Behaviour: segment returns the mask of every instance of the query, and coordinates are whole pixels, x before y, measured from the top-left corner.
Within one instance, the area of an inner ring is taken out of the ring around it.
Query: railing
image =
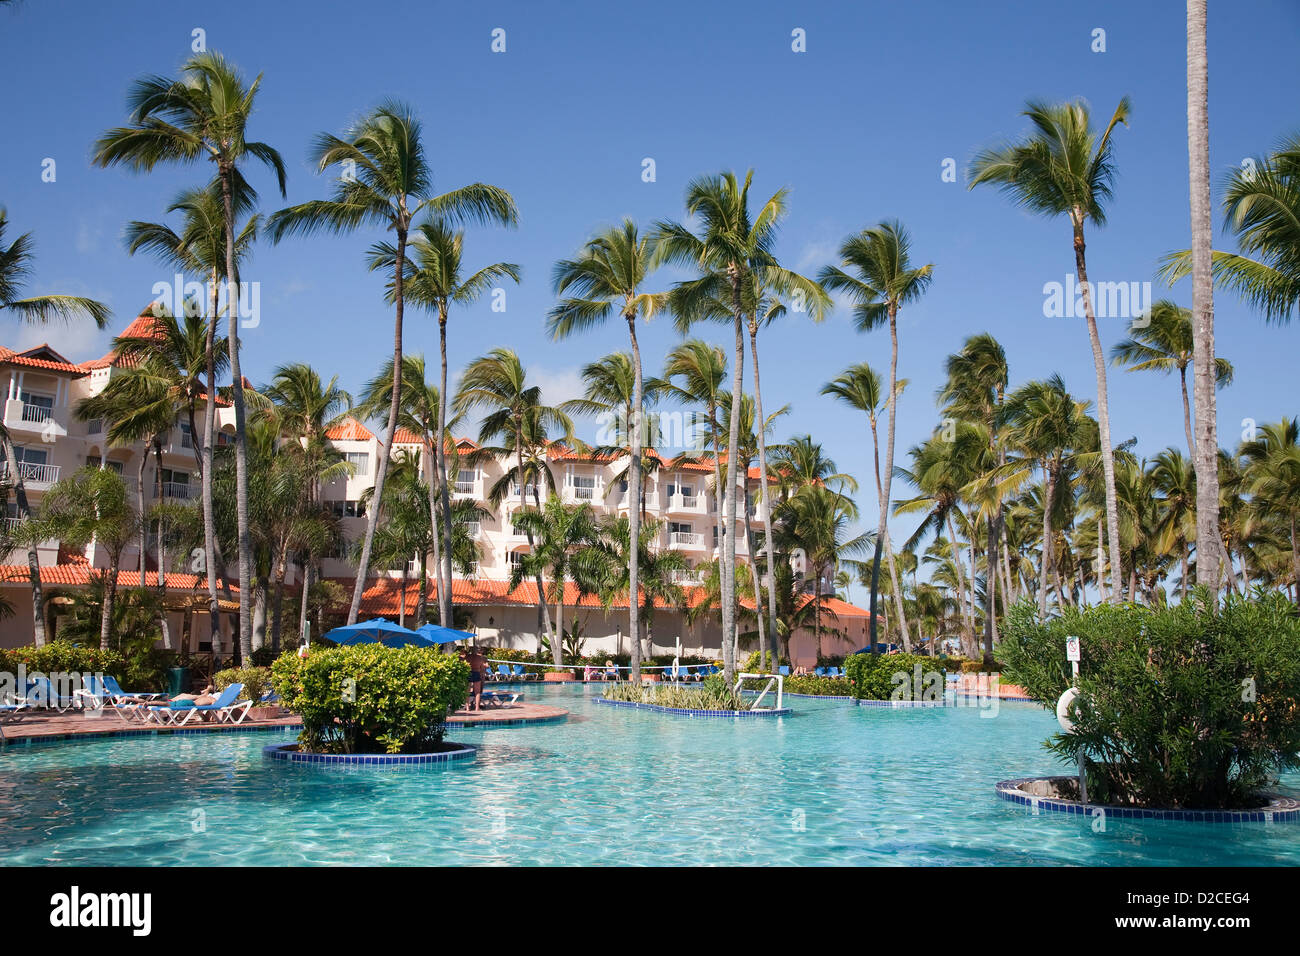
[[[25,483],[40,484],[52,484],[58,480],[61,466],[30,462],[18,462],[18,474]],[[7,462],[0,462],[0,478],[8,478],[9,474]]]
[[[164,482],[162,488],[162,494],[164,498],[170,499],[189,500],[192,496],[192,490],[190,485],[186,483],[174,482]]]
[[[674,531],[669,533],[669,545],[698,546],[703,544],[703,535],[698,533]]]
[[[475,481],[463,481],[457,480],[454,485],[454,490],[457,495],[473,495],[475,492]]]
[[[480,522],[474,521],[472,522],[466,522],[464,526],[466,531],[470,538],[479,538],[481,531],[481,527]]]
[[[21,522],[21,517],[6,516],[3,520],[3,526],[6,533],[12,533],[17,530],[18,527]]]
[[[43,423],[52,417],[53,411],[51,407],[35,404],[23,403],[21,418],[23,422]]]
[[[737,695],[741,693],[743,683],[747,679],[766,679],[766,683],[748,710],[753,711],[772,709],[759,707],[776,682],[776,695],[775,710],[781,710],[783,702],[783,684],[784,678],[780,675],[748,673],[741,673],[737,675],[737,680],[734,690]]]
[[[702,578],[699,572],[693,571],[677,570],[669,572],[669,581],[674,584],[683,585],[698,585],[702,583]]]
[[[577,500],[591,500],[594,496],[595,489],[594,486],[572,486],[571,490],[573,498]]]

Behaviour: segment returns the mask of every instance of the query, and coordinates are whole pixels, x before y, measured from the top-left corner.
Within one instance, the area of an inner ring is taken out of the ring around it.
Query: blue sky
[[[34,231],[38,257],[30,291],[71,291],[103,299],[114,309],[112,330],[0,328],[0,344],[28,347],[48,338],[76,360],[98,355],[170,275],[148,258],[126,256],[120,237],[128,219],[158,219],[172,195],[210,175],[199,166],[140,175],[89,165],[94,137],[124,120],[128,84],[144,72],[174,73],[189,53],[194,28],[250,75],[265,73],[251,135],[277,146],[288,164],[290,202],[324,196],[327,185],[307,164],[309,139],[319,131],[336,132],[386,96],[410,100],[424,119],[437,186],[448,189],[477,179],[509,188],[522,211],[519,230],[472,228],[465,243],[470,266],[501,260],[522,264],[523,284],[507,291],[507,312],[493,313],[486,301],[452,315],[449,351],[453,370],[497,344],[517,349],[552,401],[574,396],[581,365],[626,344],[619,325],[557,345],[544,332],[551,266],[603,223],[681,217],[684,186],[699,174],[754,167],[757,195],[791,187],[790,211],[777,252],[787,264],[815,274],[846,235],[892,217],[911,230],[917,260],[936,264],[933,288],[901,316],[900,375],[912,381],[899,409],[899,456],[933,429],[943,358],[972,333],[991,331],[1007,348],[1014,384],[1059,371],[1076,396],[1094,398],[1094,377],[1083,320],[1043,318],[1043,285],[1074,271],[1068,224],[1020,213],[992,190],[967,191],[964,166],[978,147],[1021,132],[1024,100],[1085,97],[1103,123],[1123,93],[1133,98],[1132,124],[1116,134],[1118,177],[1106,227],[1089,234],[1089,267],[1093,280],[1151,281],[1160,256],[1188,244],[1184,7],[1181,3],[684,3],[671,0],[651,5],[395,3],[373,6],[317,3],[75,3],[26,1],[0,13],[0,87],[6,90],[6,137],[0,152],[0,203],[8,207],[11,233]],[[376,232],[260,245],[245,276],[262,284],[262,324],[244,332],[244,372],[260,383],[282,362],[307,361],[355,390],[391,352],[391,311],[362,257]],[[1294,0],[1212,5],[1210,24],[1211,158],[1216,190],[1228,169],[1300,129],[1295,62],[1300,12]],[[776,437],[811,431],[865,486],[858,503],[871,515],[870,448],[863,420],[817,394],[822,384],[848,364],[865,360],[887,370],[888,333],[858,334],[843,308],[818,327],[795,315],[764,334],[765,404],[792,406]],[[1238,380],[1219,399],[1221,443],[1235,445],[1244,418],[1266,421],[1297,413],[1294,370],[1300,327],[1271,328],[1226,293],[1216,300],[1220,354],[1235,362]],[[1184,440],[1176,380],[1111,372],[1112,434],[1117,442],[1136,435],[1146,455]],[[408,312],[406,348],[436,356],[436,324]],[[659,322],[641,340],[651,369],[678,337]],[[269,178],[254,170],[266,212],[280,207]],[[1101,322],[1106,348],[1125,334],[1122,321]],[[941,181],[943,159],[957,160],[959,183]],[[491,52],[492,29],[506,30],[506,53]],[[806,30],[806,53],[791,50],[793,29]],[[641,181],[645,157],[656,160],[656,182]],[[46,157],[57,161],[56,182],[41,181]],[[1105,29],[1105,53],[1091,52],[1095,28]],[[1186,282],[1171,297],[1190,305]],[[702,334],[725,345],[720,327]]]

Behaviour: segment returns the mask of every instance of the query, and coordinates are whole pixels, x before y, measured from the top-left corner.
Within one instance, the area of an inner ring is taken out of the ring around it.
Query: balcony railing
[[[466,522],[464,526],[468,536],[472,539],[476,539],[480,536],[481,530],[480,522],[476,521]]]
[[[178,482],[164,482],[162,488],[163,497],[168,499],[189,500],[193,494],[193,490],[189,484]]]
[[[19,461],[18,466],[18,474],[25,484],[53,484],[59,479],[60,466],[40,463]],[[0,478],[8,479],[9,473],[7,462],[0,462]]]
[[[51,418],[53,414],[52,408],[47,406],[28,403],[24,403],[22,409],[21,417],[22,421],[40,424],[45,422]]]
[[[454,484],[454,490],[455,494],[469,496],[475,493],[475,481],[465,481],[457,480]]]
[[[595,490],[594,486],[572,486],[570,490],[572,497],[576,500],[585,501],[589,501],[593,499],[595,494]]]
[[[3,525],[5,532],[11,534],[16,531],[21,521],[20,517],[12,516],[6,516],[3,520]]]
[[[699,572],[692,570],[679,570],[669,572],[669,580],[672,584],[697,586],[702,583],[702,577]]]
[[[669,542],[670,546],[698,547],[703,545],[704,538],[703,534],[690,532],[673,531],[669,533]]]

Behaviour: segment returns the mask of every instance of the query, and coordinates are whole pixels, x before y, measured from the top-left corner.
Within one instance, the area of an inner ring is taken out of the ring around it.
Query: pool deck
[[[144,734],[196,730],[230,732],[254,728],[295,727],[300,725],[300,719],[292,715],[277,718],[258,720],[248,719],[239,725],[212,721],[192,720],[184,726],[126,721],[115,714],[106,712],[98,716],[85,716],[70,712],[29,717],[16,721],[6,721],[3,727],[5,741],[15,743],[26,740],[119,735],[126,731]],[[508,726],[565,720],[569,712],[561,708],[522,701],[512,705],[501,707],[492,707],[481,712],[458,711],[446,721],[449,726]]]

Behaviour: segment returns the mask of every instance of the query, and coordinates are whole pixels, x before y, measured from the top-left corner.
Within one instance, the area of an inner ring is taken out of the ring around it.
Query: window
[[[365,505],[358,500],[333,500],[324,502],[325,506],[331,510],[335,516],[340,518],[365,517],[366,513]]]
[[[19,392],[20,399],[23,404],[22,415],[22,420],[26,422],[43,422],[50,418],[53,408],[54,400],[52,396],[29,392],[24,389]]]
[[[103,418],[98,418],[87,421],[87,433],[91,435],[101,434],[103,431]]]
[[[181,447],[185,449],[192,449],[194,446],[190,425],[187,423],[181,423],[179,426],[181,437]]]
[[[671,484],[667,487],[669,496],[681,495],[686,498],[690,498],[694,496],[693,485]]]
[[[458,494],[472,494],[477,476],[475,469],[459,469],[456,478],[454,491]]]
[[[105,464],[101,456],[96,456],[88,455],[86,459],[86,466],[93,468],[97,468],[104,467],[120,475],[123,475],[123,463],[119,461],[110,460]]]
[[[48,464],[48,453],[46,449],[20,446],[14,446],[15,459],[20,463],[26,463],[40,465]]]
[[[689,523],[675,522],[669,522],[669,532],[673,534],[679,533],[690,534],[694,531],[692,527]]]
[[[596,479],[594,475],[573,475],[571,478],[571,485],[574,489],[574,496],[579,499],[584,500],[589,500],[593,498],[596,485]]]
[[[517,566],[521,563],[523,552],[512,551],[507,553],[507,559],[508,563],[512,568]]]
[[[368,476],[370,473],[370,454],[363,452],[347,452],[345,456],[346,461],[354,467],[355,471],[355,476]]]
[[[187,500],[191,497],[190,480],[190,474],[185,471],[163,468],[161,473],[162,487],[162,494],[164,498],[169,498]]]

